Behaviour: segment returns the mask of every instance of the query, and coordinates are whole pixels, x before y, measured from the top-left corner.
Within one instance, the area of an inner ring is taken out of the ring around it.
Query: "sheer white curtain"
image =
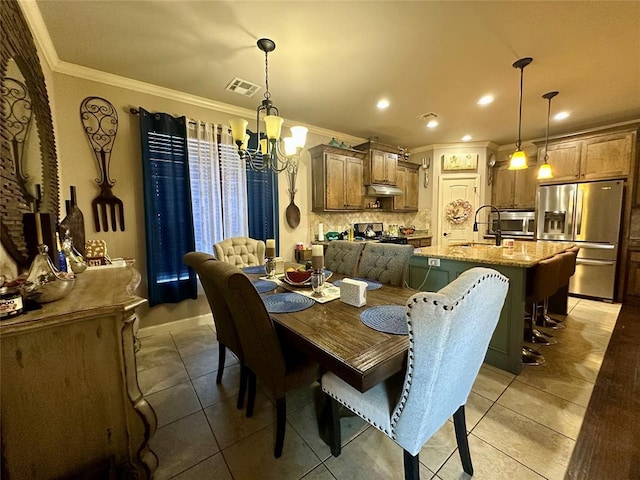
[[[198,251],[213,253],[213,244],[230,237],[248,235],[246,176],[244,165],[231,142],[231,137],[227,127],[189,119],[187,131],[189,162],[193,216],[196,247]]]

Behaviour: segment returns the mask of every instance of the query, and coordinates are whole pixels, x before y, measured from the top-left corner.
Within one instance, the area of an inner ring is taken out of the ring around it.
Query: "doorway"
[[[437,232],[438,236],[437,243],[446,246],[453,243],[474,242],[473,224],[475,211],[479,203],[479,174],[475,174],[448,176],[442,174],[439,178],[439,189],[437,215]]]

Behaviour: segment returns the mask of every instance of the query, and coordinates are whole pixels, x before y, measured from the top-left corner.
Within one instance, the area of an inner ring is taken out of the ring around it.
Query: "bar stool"
[[[527,277],[527,286],[526,303],[531,306],[531,315],[528,329],[524,334],[524,340],[533,343],[540,345],[551,345],[557,343],[557,340],[551,336],[544,334],[535,328],[535,321],[538,311],[538,304],[546,298],[554,294],[559,289],[559,274],[562,261],[559,255],[553,257],[542,261],[538,263],[534,269],[529,270]],[[527,346],[523,346],[522,357],[524,365],[539,365],[545,362],[542,354]]]
[[[579,250],[579,246],[574,246],[564,252],[558,254],[562,259],[558,282],[558,290],[568,285],[571,277],[575,273],[577,254]],[[543,308],[542,313],[536,320],[536,324],[539,326],[555,329],[560,329],[565,327],[561,320],[554,319],[548,316],[548,297],[543,302]]]

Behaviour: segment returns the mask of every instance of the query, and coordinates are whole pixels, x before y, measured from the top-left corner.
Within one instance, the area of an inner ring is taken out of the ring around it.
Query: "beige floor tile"
[[[308,404],[303,407],[287,415],[288,422],[305,441],[314,452],[321,460],[325,460],[331,455],[329,447],[321,437],[319,432],[316,405],[314,404]],[[369,424],[356,415],[349,415],[341,418],[341,441],[343,446],[350,442],[358,435],[368,428],[370,428]]]
[[[232,476],[229,470],[222,453],[217,453],[187,470],[174,478],[174,480],[232,480]]]
[[[320,465],[303,477],[302,476],[302,480],[335,480],[335,478],[324,465]]]
[[[269,400],[262,394],[257,392],[254,410],[252,417],[246,418],[246,409],[237,409],[235,398],[226,399],[209,407],[204,410],[218,443],[222,449],[226,448],[254,433],[275,421],[275,408]]]
[[[150,443],[151,448],[159,458],[159,464],[154,476],[154,480],[160,480],[167,479],[187,470],[196,464],[220,451],[205,416],[201,411],[163,427],[159,428]]]
[[[585,359],[566,354],[554,348],[548,348],[544,353],[546,361],[541,371],[543,377],[549,371],[562,373],[591,383],[595,383],[600,367],[600,363],[587,361]]]
[[[525,367],[518,377],[519,381],[538,388],[546,392],[568,400],[575,404],[585,407],[587,406],[593,390],[594,384],[590,382],[576,378],[559,369],[545,370],[546,364],[535,367]]]
[[[504,453],[472,434],[469,437],[469,446],[474,471],[473,480],[544,480],[544,478]],[[466,480],[470,478],[463,470],[460,457],[457,450],[448,460],[445,464],[437,473],[438,478],[445,480]]]
[[[575,444],[575,441],[500,405],[494,405],[474,430],[473,434],[549,480],[562,480]]]
[[[483,365],[480,370],[472,388],[472,391],[489,399],[495,401],[504,391],[514,378],[512,374],[504,371]]]
[[[469,396],[465,408],[465,412],[467,431],[471,431],[486,413],[493,404],[494,402],[481,395],[477,394],[472,391]]]
[[[320,461],[297,433],[293,429],[287,428],[282,456],[276,460],[273,455],[275,432],[275,425],[271,423],[265,427],[246,436],[242,440],[223,450],[223,454],[234,478],[244,480],[276,480],[299,479],[320,465]]]
[[[216,384],[217,371],[212,372],[196,378],[192,380],[195,389],[199,399],[203,407],[208,407],[228,398],[237,398],[239,388],[240,372],[240,367],[238,363],[225,368],[222,379],[221,384]]]
[[[403,450],[390,439],[374,428],[369,428],[342,449],[341,455],[337,457],[331,457],[323,463],[337,480],[386,480],[403,478]],[[420,472],[421,479],[430,479],[434,474],[422,462],[421,457]]]
[[[217,342],[212,346],[208,346],[191,355],[183,356],[182,359],[189,375],[192,379],[218,370],[219,345]],[[238,361],[234,354],[228,349],[226,349],[224,368],[238,363]]]
[[[207,325],[198,325],[187,329],[176,332],[172,332],[171,334],[181,355],[184,357],[192,355],[217,345],[217,340],[213,329]]]
[[[166,335],[161,335],[148,337],[141,339],[141,348],[136,354],[137,371],[139,372],[147,369],[179,360],[179,353],[171,335]]]
[[[143,395],[148,395],[185,382],[189,380],[189,377],[183,363],[179,358],[174,358],[172,362],[149,368],[138,373],[138,383]]]
[[[500,398],[497,403],[527,417],[572,439],[576,440],[580,429],[585,412],[585,407],[580,406],[561,398],[525,384],[516,380],[511,384]]]
[[[163,426],[202,410],[202,408],[191,382],[188,381],[183,383],[149,395],[145,397],[155,411],[158,421],[158,427]]]
[[[429,439],[422,448],[419,455],[420,461],[432,471],[436,472],[457,449],[457,443],[455,437],[454,425],[452,421],[448,421]]]

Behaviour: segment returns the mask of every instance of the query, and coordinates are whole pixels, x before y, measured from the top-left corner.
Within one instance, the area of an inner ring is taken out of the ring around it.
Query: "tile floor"
[[[199,480],[303,479],[308,480],[402,479],[402,450],[377,430],[355,417],[343,418],[343,451],[338,458],[331,457],[329,448],[319,438],[314,405],[320,394],[318,386],[293,392],[287,399],[287,426],[283,456],[276,460],[273,456],[275,409],[272,402],[259,389],[254,416],[248,419],[235,407],[240,369],[235,358],[228,354],[222,385],[215,385],[218,346],[212,326],[203,325],[175,330],[168,334],[142,337],[142,346],[137,356],[140,388],[157,413],[158,429],[150,445],[160,460],[154,479]],[[526,368],[517,376],[487,365],[482,367],[466,407],[470,446],[476,479],[563,479],[604,354],[621,305],[570,298],[570,312],[565,321],[567,328],[554,332],[558,339],[558,345],[537,348],[547,357],[545,365]],[[452,421],[446,423],[421,450],[421,479],[468,479],[462,469],[457,451]]]

